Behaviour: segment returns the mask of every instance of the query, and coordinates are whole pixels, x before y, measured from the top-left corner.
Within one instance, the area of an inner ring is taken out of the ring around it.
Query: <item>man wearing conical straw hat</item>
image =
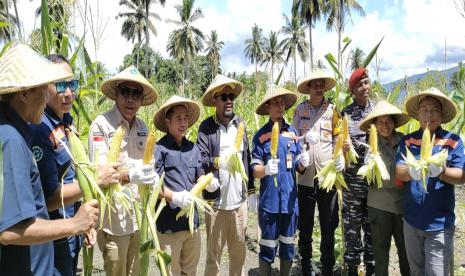
[[[125,185],[123,191],[137,198],[137,184],[157,184],[158,176],[155,172],[153,166],[147,165],[142,166],[142,162],[148,131],[145,123],[136,115],[140,107],[152,104],[156,101],[158,94],[151,84],[145,79],[135,67],[131,66],[118,74],[102,83],[101,90],[107,97],[115,102],[113,108],[104,114],[97,116],[89,128],[88,142],[91,162],[96,156],[99,163],[106,163],[106,157],[108,153],[110,144],[116,129],[121,126],[125,131],[125,135],[121,147],[120,165],[121,181]],[[98,235],[98,244],[104,260],[104,268],[107,275],[139,275],[139,251],[140,247],[138,227],[134,210],[128,211],[119,203],[115,201],[115,208],[107,208],[103,220],[103,226]]]
[[[177,96],[172,96],[157,112],[154,117],[154,123],[157,129],[166,133],[157,143],[155,151],[155,168],[160,175],[164,173],[164,188],[163,195],[169,204],[164,206],[156,222],[161,249],[172,257],[168,269],[170,275],[188,275],[192,276],[196,274],[197,266],[200,256],[200,243],[199,220],[197,208],[195,208],[192,228],[194,232],[190,233],[189,220],[187,216],[177,217],[179,211],[191,205],[195,198],[189,191],[193,188],[199,178],[204,175],[200,152],[197,146],[185,137],[189,127],[196,123],[200,114],[200,106],[194,101]],[[218,179],[214,178],[206,188],[210,192],[218,189],[219,185]]]
[[[324,93],[331,90],[337,84],[333,77],[317,69],[307,78],[298,84],[297,90],[301,93],[310,95],[310,97],[296,107],[292,124],[298,131],[302,144],[305,143],[310,156],[310,165],[303,175],[297,175],[299,207],[299,250],[303,275],[312,275],[311,261],[312,257],[312,237],[314,222],[315,205],[318,204],[321,234],[320,259],[322,266],[322,275],[332,275],[335,263],[334,250],[335,237],[334,233],[338,223],[338,213],[337,194],[335,188],[329,192],[320,188],[318,178],[314,179],[316,172],[323,167],[323,163],[331,159],[333,152],[333,145],[340,131],[339,124],[340,115],[333,104],[324,99]],[[336,166],[341,172],[344,168],[344,159],[341,154]]]
[[[372,244],[371,233],[368,220],[367,205],[368,185],[366,181],[363,177],[357,175],[358,170],[362,165],[366,150],[364,143],[366,143],[366,133],[359,129],[359,124],[368,114],[373,109],[373,105],[369,98],[371,91],[371,85],[367,68],[358,68],[352,72],[349,81],[349,89],[353,99],[353,103],[344,108],[341,113],[348,116],[350,141],[344,141],[344,145],[343,149],[344,153],[348,152],[352,144],[359,157],[356,164],[351,163],[344,173],[344,178],[348,188],[343,190],[343,207],[342,211],[345,247],[344,260],[348,267],[348,276],[354,276],[358,275],[358,268],[363,253],[363,260],[366,270],[366,275],[374,275],[374,256],[372,248]],[[362,229],[363,231],[363,241],[362,238]]]
[[[279,244],[280,270],[280,275],[290,275],[294,254],[294,236],[297,226],[298,211],[297,190],[295,171],[303,172],[310,162],[309,156],[304,146],[302,153],[298,140],[297,130],[292,126],[286,123],[283,117],[286,110],[293,106],[297,99],[297,95],[283,88],[270,84],[263,99],[255,110],[258,115],[269,115],[269,122],[259,129],[253,138],[253,147],[251,164],[254,177],[260,179],[260,185],[258,219],[262,235],[259,243],[260,247],[259,258],[259,275],[271,275],[271,265],[274,261],[277,249]],[[278,128],[275,137],[272,130],[275,124]],[[275,141],[277,142],[277,152],[274,151]]]
[[[40,124],[46,102],[47,92],[47,85],[71,77],[70,73],[48,61],[24,44],[17,44],[9,48],[0,59],[0,137],[2,152],[1,165],[2,169],[0,191],[0,270],[2,275],[54,275],[54,257],[53,240],[86,233],[95,227],[99,211],[97,200],[92,200],[82,205],[73,218],[65,219],[49,220],[47,209],[41,184],[37,164],[31,149],[31,131],[28,123]]]
[[[374,125],[378,134],[378,149],[380,157],[386,166],[390,179],[383,181],[383,186],[379,187],[375,184],[370,184],[367,203],[368,207],[368,216],[373,238],[373,248],[375,259],[375,275],[384,276],[389,276],[389,259],[391,240],[393,236],[396,245],[399,262],[400,271],[402,276],[411,275],[406,253],[403,231],[403,195],[404,191],[402,182],[395,178],[396,156],[403,134],[394,130],[407,123],[410,117],[391,104],[385,101],[380,101],[360,124],[360,129],[365,132],[369,133],[371,125]],[[363,162],[368,165],[374,157],[369,149]]]
[[[436,88],[431,88],[410,97],[406,103],[406,109],[409,115],[419,121],[420,129],[404,136],[400,143],[399,151],[397,155],[396,177],[406,183],[404,198],[404,234],[408,259],[412,275],[449,275],[449,271],[454,269],[450,266],[454,248],[455,216],[454,212],[455,202],[454,185],[465,183],[465,165],[464,146],[460,136],[445,130],[440,125],[452,121],[456,114],[456,106],[449,98]],[[427,168],[423,169],[418,166],[405,164],[411,159],[420,159],[421,148],[427,146],[427,142],[422,139],[424,131],[428,128],[434,138],[432,142],[432,157],[440,156],[441,152],[446,154],[445,162],[427,163]],[[411,154],[407,154],[407,148]]]
[[[205,275],[219,275],[222,252],[224,245],[228,243],[229,267],[229,275],[242,275],[246,254],[245,238],[247,227],[247,194],[254,198],[256,203],[254,180],[249,167],[250,161],[250,149],[244,125],[244,133],[239,150],[240,161],[249,180],[244,180],[240,172],[233,169],[235,165],[227,162],[235,151],[235,141],[240,125],[245,123],[242,118],[234,113],[234,101],[240,94],[243,88],[240,82],[221,75],[217,75],[205,92],[202,98],[203,105],[215,107],[215,114],[202,122],[199,128],[197,143],[202,156],[202,164],[206,173],[213,172],[220,182],[220,188],[210,193],[204,191],[204,198],[214,200],[214,213],[205,214],[207,238],[207,255]]]

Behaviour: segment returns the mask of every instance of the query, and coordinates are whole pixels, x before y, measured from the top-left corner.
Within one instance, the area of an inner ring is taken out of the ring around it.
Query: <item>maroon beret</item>
[[[366,68],[362,67],[361,67],[354,70],[349,79],[349,89],[352,90],[353,90],[359,81],[365,77],[368,77],[368,71]]]

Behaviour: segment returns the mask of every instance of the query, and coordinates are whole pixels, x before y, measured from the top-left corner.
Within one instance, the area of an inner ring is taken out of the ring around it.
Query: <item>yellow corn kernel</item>
[[[121,148],[121,145],[125,135],[125,131],[120,125],[114,133],[110,146],[109,152],[107,156],[107,162],[109,163],[113,163],[118,161],[119,156]]]
[[[277,158],[277,153],[279,138],[279,126],[278,122],[275,122],[272,129],[271,138],[271,146],[270,151],[271,155],[273,158]]]
[[[245,130],[245,127],[243,122],[241,122],[237,130],[237,134],[236,135],[234,147],[235,147],[236,152],[240,151],[240,148],[242,143]]]
[[[336,160],[338,156],[342,151],[344,140],[344,139],[343,135],[339,135],[336,141],[336,144],[334,150],[332,159],[335,160]]]
[[[156,142],[156,135],[154,130],[152,130],[149,134],[147,139],[146,144],[144,151],[143,160],[143,164],[148,164],[152,161],[153,157],[153,152]]]
[[[431,134],[427,125],[423,133],[422,138],[420,153],[420,159],[423,161],[427,162],[430,157],[431,157],[432,153],[432,148],[433,144],[431,141]]]
[[[377,130],[374,124],[371,124],[369,137],[370,149],[372,154],[376,155],[379,153],[378,146],[378,139]]]
[[[349,139],[349,127],[348,118],[347,114],[345,114],[342,121],[342,133],[343,139],[344,141],[348,139]]]
[[[210,172],[202,177],[199,178],[197,184],[191,189],[190,193],[195,196],[199,197],[202,191],[209,185],[213,178],[213,173]]]

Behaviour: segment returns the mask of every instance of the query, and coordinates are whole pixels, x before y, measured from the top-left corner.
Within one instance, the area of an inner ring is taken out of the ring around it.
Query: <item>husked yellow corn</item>
[[[199,197],[202,191],[209,185],[213,178],[213,172],[212,174],[211,172],[206,175],[200,178],[196,185],[191,189],[190,193],[194,195],[195,196]]]
[[[379,153],[378,146],[378,139],[377,130],[374,124],[371,124],[370,129],[369,140],[371,153],[375,155]]]
[[[241,122],[237,130],[237,134],[236,135],[234,147],[235,147],[236,152],[240,151],[240,148],[242,143],[245,130],[245,127],[243,122]]]
[[[424,161],[428,160],[431,157],[432,153],[433,144],[431,140],[431,134],[429,129],[427,125],[423,133],[422,138],[420,153],[420,159]]]
[[[143,164],[148,164],[152,161],[153,157],[153,152],[156,142],[156,135],[154,130],[152,130],[149,134],[147,139],[146,141],[146,145],[144,151],[143,160]]]
[[[118,161],[119,156],[121,149],[121,145],[125,135],[125,131],[120,125],[114,133],[110,146],[109,151],[107,157],[107,162],[109,163],[113,163]]]
[[[279,140],[279,126],[278,122],[275,122],[272,129],[271,138],[271,146],[270,151],[271,155],[273,158],[277,158],[277,152]]]
[[[342,121],[342,133],[343,139],[344,141],[348,139],[349,139],[349,127],[348,118],[347,114],[345,114]]]

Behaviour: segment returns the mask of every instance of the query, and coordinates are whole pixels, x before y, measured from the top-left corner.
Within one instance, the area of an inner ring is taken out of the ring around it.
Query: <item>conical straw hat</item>
[[[325,86],[323,89],[324,93],[332,89],[336,84],[336,80],[331,75],[327,74],[321,70],[315,70],[305,79],[298,84],[297,89],[300,93],[306,94],[310,94],[311,90],[310,85],[311,81],[319,79],[324,79],[325,81]]]
[[[368,132],[370,125],[374,123],[374,120],[378,117],[387,115],[391,115],[396,118],[395,123],[395,128],[399,127],[405,124],[409,121],[410,117],[408,114],[404,113],[399,109],[393,105],[386,101],[380,101],[360,124],[360,129],[365,132]]]
[[[288,90],[273,84],[272,84],[270,85],[269,85],[267,90],[262,101],[260,103],[256,109],[256,114],[261,115],[269,115],[268,109],[266,108],[266,104],[270,99],[275,98],[280,96],[284,96],[285,98],[285,108],[286,110],[293,106],[297,100],[297,95],[294,93]]]
[[[19,43],[9,48],[0,59],[0,95],[21,91],[59,81],[72,77],[72,73],[67,72],[57,65],[49,61],[26,45]]]
[[[442,108],[442,123],[446,123],[451,121],[456,116],[457,110],[456,105],[449,98],[436,88],[433,87],[428,89],[410,97],[406,103],[406,109],[409,115],[418,121],[418,111],[421,100],[428,96],[434,97],[441,102]]]
[[[237,97],[242,91],[243,87],[240,82],[227,77],[220,74],[218,74],[206,90],[202,98],[202,104],[206,106],[214,106],[214,102],[213,99],[216,94],[223,92],[234,93]]]
[[[139,71],[134,66],[130,66],[124,70],[113,77],[103,82],[101,86],[101,90],[106,96],[112,100],[116,100],[116,94],[118,87],[118,85],[126,81],[132,81],[140,84],[143,88],[144,100],[143,98],[142,106],[150,105],[155,102],[158,97],[158,93],[155,89]]]
[[[188,123],[188,127],[191,127],[198,119],[200,115],[200,105],[196,102],[179,96],[173,95],[168,100],[166,103],[164,103],[156,113],[154,117],[154,123],[156,128],[163,132],[168,133],[168,127],[165,120],[166,118],[166,113],[171,107],[181,105],[185,106],[187,109],[189,119]]]

